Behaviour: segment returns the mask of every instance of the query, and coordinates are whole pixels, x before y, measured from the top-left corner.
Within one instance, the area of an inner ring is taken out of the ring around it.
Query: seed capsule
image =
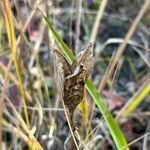
[[[68,109],[69,110],[70,118],[73,125],[73,114],[75,109],[79,104],[82,101],[84,93],[84,88],[85,82],[88,77],[91,73],[93,65],[94,65],[93,56],[92,44],[90,44],[85,50],[78,54],[78,55],[75,61],[72,65],[69,64],[61,52],[57,50],[54,51],[56,59],[57,64],[58,75],[61,81],[59,82],[62,84],[60,84],[62,92],[63,98],[64,103]]]

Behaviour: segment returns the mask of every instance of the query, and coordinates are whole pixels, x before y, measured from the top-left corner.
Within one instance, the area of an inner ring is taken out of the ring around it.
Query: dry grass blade
[[[17,128],[12,125],[5,120],[2,120],[3,126],[7,127],[10,131],[11,133],[12,131],[16,133],[16,136],[17,134],[19,138],[20,137],[27,143],[29,140],[29,138]]]
[[[150,80],[147,80],[134,95],[126,104],[121,110],[118,114],[116,118],[118,119],[123,116],[128,116],[138,105],[139,104],[140,104],[143,99],[150,93]]]
[[[43,0],[38,0],[33,7],[33,10],[29,16],[28,19],[23,27],[21,31],[21,34],[23,34],[26,30],[28,25],[35,14],[37,9],[38,9],[39,6],[42,1]],[[18,46],[19,45],[21,40],[21,36],[22,35],[20,35],[17,40],[16,45]]]
[[[3,111],[5,106],[4,102],[5,96],[5,94],[7,90],[8,82],[9,81],[8,78],[9,71],[11,66],[12,60],[11,59],[9,63],[8,64],[8,66],[6,72],[7,70],[7,75],[6,73],[4,81],[2,91],[0,99],[0,147],[2,147],[2,125]]]
[[[139,13],[135,19],[133,23],[128,31],[128,33],[127,33],[123,43],[121,44],[117,50],[112,62],[110,62],[104,75],[99,87],[99,91],[102,91],[105,86],[105,85],[107,81],[110,77],[111,76],[116,65],[118,61],[122,55],[128,43],[128,42],[132,36],[135,31],[138,24],[146,11],[148,10],[150,2],[149,0],[146,0],[141,9]]]
[[[150,135],[150,132],[149,132],[147,133],[146,133],[138,138],[129,143],[128,142],[128,146],[130,146],[134,144],[138,141],[142,139],[146,136]],[[127,148],[123,147],[119,150],[127,150],[125,149]],[[144,148],[143,150],[145,150]]]
[[[76,28],[76,35],[75,48],[77,54],[79,51],[79,43],[80,29],[81,21],[82,7],[82,0],[78,0],[76,1],[77,7],[77,15]]]
[[[2,122],[3,114],[4,106],[4,102],[2,100],[0,103],[0,148],[2,148]]]
[[[133,46],[132,46],[135,51],[136,51],[146,64],[150,69],[150,62],[145,56],[137,47]]]
[[[25,133],[29,139],[27,143],[28,144],[31,149],[33,145],[34,146],[35,146],[40,150],[42,149],[41,145],[40,145],[34,136],[32,132],[32,130],[30,130],[24,121],[22,117],[18,112],[7,96],[6,94],[5,97],[6,99],[9,104],[9,105],[12,109],[18,122],[19,122],[19,124],[22,128]]]
[[[19,82],[19,89],[22,96],[22,101],[25,108],[24,109],[24,113],[26,121],[27,124],[30,129],[29,117],[28,119],[28,113],[26,107],[26,103],[25,94],[24,90],[23,83],[20,70],[19,71],[19,67],[17,59],[17,48],[15,35],[14,30],[13,20],[10,4],[8,0],[3,0],[5,1],[1,2],[2,7],[5,20],[6,25],[7,33],[8,38],[10,47],[12,51],[12,55],[15,67]]]
[[[43,150],[43,149],[40,144],[39,144],[35,138],[26,136],[21,130],[16,127],[15,127],[6,121],[4,120],[2,121],[3,125],[3,126],[7,127],[7,128],[11,133],[13,131],[17,136],[25,141],[29,146],[31,150]]]
[[[33,17],[36,12],[37,8],[38,8],[40,3],[41,3],[41,0],[39,0],[37,3],[36,2],[33,10],[29,16],[28,20],[26,22],[21,31],[21,34],[23,34],[26,30],[29,23]],[[19,83],[15,76],[9,71],[8,72],[5,66],[1,61],[0,63],[0,68],[3,70],[6,75],[8,75],[8,76],[19,88]],[[25,95],[28,100],[31,101],[32,101],[32,99],[30,95],[27,91],[25,91]],[[16,43],[16,47],[18,47],[20,43],[21,39],[21,35],[20,35],[17,40]],[[11,66],[10,67],[11,69]]]
[[[106,46],[109,46],[107,45],[112,44],[119,43],[117,44],[125,42],[124,41],[124,39],[120,38],[110,38],[106,40],[105,43],[103,43],[100,49],[100,52],[102,52]],[[150,51],[150,49],[146,48],[142,45],[141,46],[138,42],[131,40],[129,40],[128,43],[130,45],[138,47],[143,49],[147,51]]]
[[[150,130],[150,121],[148,121],[148,123],[145,135],[143,143],[143,149],[146,150],[148,147],[149,142]]]
[[[75,146],[77,149],[78,150],[79,150],[79,148],[74,134],[72,130],[72,125],[70,124],[70,120],[69,115],[65,107],[65,106],[62,96],[61,99],[63,106],[66,118],[66,119],[68,123],[69,128],[74,142]]]
[[[1,61],[0,63],[0,67],[5,74],[7,74],[11,81],[12,80],[15,84],[16,85],[19,87],[19,83],[15,76],[9,71],[8,73],[7,68]],[[32,101],[31,95],[26,91],[25,90],[25,95],[28,100],[31,101]]]
[[[104,12],[107,2],[107,0],[102,0],[100,4],[99,5],[99,10],[97,14],[96,19],[93,26],[91,33],[90,43],[91,41],[91,43],[95,43],[96,38],[98,31],[99,25],[100,27],[100,22],[102,18]]]

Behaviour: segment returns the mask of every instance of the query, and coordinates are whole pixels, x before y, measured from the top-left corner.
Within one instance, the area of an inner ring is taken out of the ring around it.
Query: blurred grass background
[[[149,47],[150,35],[150,25],[149,0],[139,0],[125,1],[90,0],[84,1],[80,0],[74,1],[67,0],[45,1],[3,0],[1,1],[0,22],[0,90],[1,94],[0,113],[0,142],[2,149],[63,149],[63,143],[69,134],[69,130],[60,98],[56,86],[53,50],[49,43],[57,47],[54,36],[49,32],[48,27],[41,12],[42,11],[53,24],[57,32],[69,48],[72,49],[73,54],[77,54],[86,47],[89,42],[95,43],[94,51],[95,55],[95,64],[91,78],[108,109],[117,121],[131,149],[149,149],[149,108],[150,78],[149,73],[150,61],[150,51]],[[83,104],[80,108],[76,110],[75,119],[76,125],[78,126],[82,145],[88,149],[116,149],[116,145],[111,138],[110,133],[101,113],[95,103],[88,94]],[[122,45],[122,55],[117,55],[119,49]],[[107,75],[110,70],[111,70],[109,78]],[[111,67],[114,62],[117,64]]]

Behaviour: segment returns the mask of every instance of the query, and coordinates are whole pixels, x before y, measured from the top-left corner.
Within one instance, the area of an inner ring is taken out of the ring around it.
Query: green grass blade
[[[58,43],[59,49],[60,47],[63,53],[64,53],[66,57],[70,64],[71,63],[72,63],[75,58],[69,47],[65,44],[57,32],[53,27],[52,23],[50,22],[46,16],[44,16],[45,21],[47,22],[48,26],[54,37],[54,40],[55,38],[57,45]]]
[[[120,149],[129,150],[126,140],[119,127],[115,120],[113,118],[111,114],[108,110],[103,100],[100,96],[98,92],[90,80],[87,80],[86,83],[86,88],[94,100],[99,109],[103,116],[106,122],[107,126],[108,127],[113,139],[115,143],[117,148]],[[71,51],[68,47],[63,41],[55,29],[54,29],[52,24],[46,16],[44,16],[45,21],[47,22],[48,26],[54,37],[56,41],[56,42],[61,49],[62,51],[68,59],[69,62],[72,63],[75,57],[74,56]]]
[[[117,123],[114,119],[111,114],[108,110],[105,104],[103,99],[100,96],[98,92],[93,84],[90,80],[87,80],[86,83],[86,88],[90,94],[91,96],[94,100],[99,109],[103,116],[107,125],[107,126],[109,129],[113,139],[118,149],[122,149],[122,148],[127,150],[129,149],[127,145],[127,143]]]

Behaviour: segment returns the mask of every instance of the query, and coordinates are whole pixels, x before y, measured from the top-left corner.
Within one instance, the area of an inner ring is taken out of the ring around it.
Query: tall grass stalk
[[[29,117],[28,119],[28,114],[26,106],[25,93],[24,91],[22,79],[20,69],[19,71],[19,67],[17,59],[17,50],[16,41],[14,29],[13,20],[11,9],[10,5],[8,0],[3,0],[1,3],[2,7],[5,20],[6,27],[7,31],[7,34],[9,42],[10,48],[12,51],[12,55],[16,71],[19,82],[19,89],[22,96],[22,102],[24,106],[24,113],[26,122],[28,127],[30,128]]]

